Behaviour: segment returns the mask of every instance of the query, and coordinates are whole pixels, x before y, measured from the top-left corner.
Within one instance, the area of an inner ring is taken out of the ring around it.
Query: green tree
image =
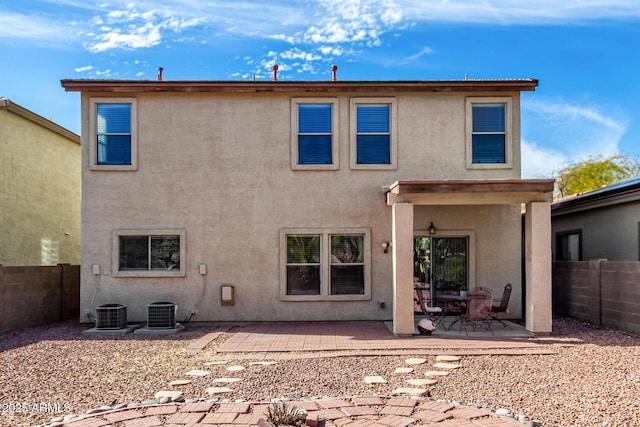
[[[556,179],[556,197],[563,197],[596,189],[624,179],[640,175],[640,161],[636,156],[621,154],[617,154],[607,157],[601,155],[591,156],[578,162],[565,166],[555,173]]]

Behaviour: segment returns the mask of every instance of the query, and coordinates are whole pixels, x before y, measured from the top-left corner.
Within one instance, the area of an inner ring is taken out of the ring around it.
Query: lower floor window
[[[281,242],[285,253],[281,288],[283,297],[304,297],[298,299],[334,299],[344,297],[348,299],[362,299],[369,296],[369,233],[368,229],[319,231],[311,230],[283,230]]]
[[[184,275],[184,270],[181,261],[184,257],[184,231],[159,230],[151,232],[123,230],[114,232],[114,248],[117,248],[117,252],[114,256],[114,274],[120,276],[169,276]]]
[[[331,295],[364,294],[364,285],[365,281],[364,272],[364,234],[359,234],[345,235],[342,234],[338,235],[331,235]]]

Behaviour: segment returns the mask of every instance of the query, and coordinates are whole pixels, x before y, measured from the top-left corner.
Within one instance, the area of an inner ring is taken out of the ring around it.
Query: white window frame
[[[513,169],[513,165],[514,139],[512,122],[513,118],[513,99],[510,97],[467,97],[466,102],[466,169]],[[505,163],[473,163],[473,116],[472,109],[474,104],[505,104]]]
[[[280,230],[280,300],[285,301],[362,301],[371,300],[371,230],[367,228],[288,228]],[[287,235],[302,235],[307,234],[321,236],[320,248],[321,252],[320,271],[320,295],[287,295]],[[358,234],[364,235],[364,294],[347,294],[331,295],[331,245],[330,240],[332,235],[353,235]]]
[[[183,229],[121,229],[113,231],[112,238],[112,271],[113,277],[184,277],[186,274],[186,231]],[[180,239],[180,270],[147,270],[143,271],[131,270],[120,270],[119,266],[120,254],[120,236],[178,236]]]
[[[90,138],[89,144],[89,157],[88,166],[90,170],[113,171],[133,171],[137,170],[137,115],[137,99],[130,97],[123,98],[117,97],[102,97],[98,98],[89,98],[89,131],[88,138]],[[98,164],[97,159],[97,104],[131,104],[131,165],[112,165]]]
[[[360,98],[350,98],[350,169],[363,170],[393,170],[397,169],[397,99],[394,97],[364,97]],[[390,107],[389,127],[390,126],[390,164],[357,164],[357,108],[358,104],[362,105],[369,104],[388,104]]]
[[[315,97],[309,98],[291,98],[291,166],[292,170],[337,170],[339,167],[339,103],[337,98]],[[330,164],[298,164],[298,126],[299,122],[298,117],[298,104],[332,104],[332,163]]]

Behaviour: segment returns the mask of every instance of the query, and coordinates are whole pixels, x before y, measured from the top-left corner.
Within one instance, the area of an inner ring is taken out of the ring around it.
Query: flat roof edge
[[[428,92],[501,91],[534,91],[538,84],[538,80],[532,79],[440,80],[410,81],[261,81],[178,81],[164,80],[160,81],[148,80],[107,80],[65,79],[61,81],[61,86],[68,92],[228,92],[232,93],[293,92],[369,91],[374,92]]]

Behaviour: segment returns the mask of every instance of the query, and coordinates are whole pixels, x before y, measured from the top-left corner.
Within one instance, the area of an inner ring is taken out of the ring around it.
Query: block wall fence
[[[71,319],[79,317],[80,281],[80,269],[78,265],[59,264],[55,266],[43,266],[5,267],[0,265],[0,332],[26,327],[47,324]]]
[[[604,260],[594,260],[575,262],[553,262],[553,312],[555,316],[570,317],[600,326],[611,327],[640,334],[640,262],[626,262],[621,261],[611,262]]]

